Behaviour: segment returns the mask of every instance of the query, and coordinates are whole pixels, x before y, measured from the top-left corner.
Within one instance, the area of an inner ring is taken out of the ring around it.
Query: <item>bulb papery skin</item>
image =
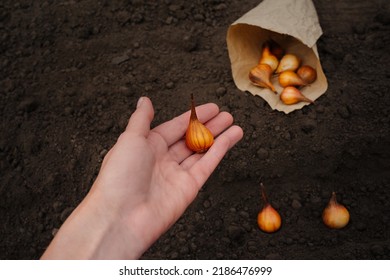
[[[316,70],[312,67],[308,65],[304,65],[300,67],[299,67],[297,71],[298,76],[302,79],[305,83],[310,84],[314,82],[316,80],[317,76]]]
[[[295,104],[301,102],[315,103],[313,101],[303,95],[300,91],[300,90],[294,87],[290,86],[284,88],[279,97],[280,97],[280,99],[284,104],[289,105]]]
[[[279,214],[270,204],[266,204],[264,208],[258,213],[257,221],[259,228],[263,231],[268,233],[272,233],[277,231],[280,229],[281,225],[281,218]]]
[[[270,48],[269,43],[264,43],[263,46],[261,57],[259,61],[259,64],[266,64],[270,66],[273,72],[277,69],[279,62],[279,61],[276,56],[272,54]]]
[[[300,60],[296,55],[290,54],[285,54],[280,61],[275,73],[280,73],[288,70],[293,71],[297,70],[300,64]]]
[[[211,147],[214,142],[214,137],[208,128],[199,121],[196,114],[195,107],[192,94],[191,96],[191,114],[189,124],[186,132],[185,139],[186,146],[191,150],[197,153],[202,153],[207,151]]]
[[[271,81],[271,77],[273,72],[271,68],[268,64],[258,64],[258,65],[250,70],[249,74],[249,78],[251,82],[255,85],[260,87],[267,88],[276,93],[276,91],[274,86]]]
[[[337,202],[335,193],[333,191],[332,196],[332,197],[322,214],[322,219],[325,225],[330,228],[335,229],[339,229],[343,228],[349,223],[350,217],[349,211],[347,209],[344,205],[340,204]]]
[[[303,86],[307,84],[298,76],[298,74],[293,71],[289,70],[287,70],[280,73],[278,79],[279,82],[282,87],[295,86]]]

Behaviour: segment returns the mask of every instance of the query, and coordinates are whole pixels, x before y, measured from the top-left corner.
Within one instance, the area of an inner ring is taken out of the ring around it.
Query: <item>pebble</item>
[[[55,213],[56,212],[57,212],[61,210],[63,205],[63,203],[59,201],[55,201],[52,206]]]
[[[61,213],[60,218],[62,222],[64,222],[72,212],[73,210],[73,208],[72,207],[68,207],[64,209]]]
[[[249,214],[248,212],[244,211],[240,211],[239,214],[241,217],[248,219],[250,215]]]
[[[18,109],[18,110],[27,112],[31,112],[37,109],[38,105],[38,102],[33,98],[30,97],[25,99],[19,104]]]
[[[257,247],[255,246],[248,246],[248,251],[252,253],[256,252],[257,251]]]
[[[130,59],[130,57],[126,54],[119,56],[113,58],[111,62],[113,63],[111,64],[115,64],[118,65]]]
[[[211,202],[209,200],[205,200],[203,203],[203,207],[207,209],[208,208],[211,206]]]
[[[269,154],[268,150],[267,150],[264,148],[260,148],[257,152],[257,154],[258,158],[262,160],[267,159],[269,158]]]
[[[302,206],[302,205],[298,200],[294,199],[292,202],[291,207],[292,205],[292,208],[297,210],[301,208]]]
[[[346,106],[342,107],[339,109],[338,110],[339,115],[344,119],[349,119],[350,117],[350,112]]]
[[[228,234],[229,238],[234,240],[240,238],[242,236],[243,232],[243,229],[242,231],[241,227],[234,225],[230,225],[228,228]]]
[[[165,85],[167,89],[173,89],[175,85],[173,82],[167,82],[169,83],[165,83],[167,84]]]
[[[117,15],[117,19],[119,22],[119,23],[123,25],[124,24],[130,21],[132,16],[131,15],[129,12],[125,11],[119,11]]]
[[[301,126],[302,131],[306,133],[310,133],[315,130],[317,126],[317,122],[315,120],[311,119],[307,119],[302,121]]]
[[[216,89],[216,93],[218,97],[220,97],[224,95],[225,95],[225,94],[227,91],[225,87],[220,87]]]
[[[183,38],[182,46],[184,51],[189,52],[195,51],[198,45],[198,41],[197,38],[191,35],[188,35]]]
[[[51,233],[53,237],[56,235],[59,230],[58,228],[53,228]]]

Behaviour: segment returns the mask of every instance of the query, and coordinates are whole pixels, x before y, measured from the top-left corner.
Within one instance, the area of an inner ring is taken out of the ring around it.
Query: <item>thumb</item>
[[[147,97],[140,97],[140,98],[137,103],[137,107],[135,112],[131,115],[130,119],[126,128],[126,131],[138,134],[147,137],[148,134],[150,130],[150,126],[151,122],[153,119],[154,115],[154,111],[153,106],[151,100]]]

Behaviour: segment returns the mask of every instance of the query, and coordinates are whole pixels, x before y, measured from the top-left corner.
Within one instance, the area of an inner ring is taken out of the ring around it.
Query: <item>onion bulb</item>
[[[300,64],[300,60],[296,55],[292,54],[285,54],[280,61],[275,73],[281,73],[281,72],[289,70],[293,71],[297,70]]]
[[[315,69],[308,65],[304,65],[300,67],[299,67],[297,71],[298,76],[306,83],[309,84],[313,83],[316,79],[317,78],[317,74]]]
[[[265,188],[263,184],[261,184],[262,197],[264,205],[261,211],[258,213],[257,222],[260,229],[265,232],[270,233],[276,232],[281,227],[281,223],[282,223],[281,217],[278,212],[274,209],[268,201],[265,191]]]
[[[324,210],[322,214],[322,219],[325,225],[329,227],[330,228],[336,229],[340,229],[344,227],[348,224],[350,217],[349,211],[347,209],[344,205],[338,203],[336,199],[336,193],[332,191],[332,195],[330,200],[328,204]]]
[[[270,44],[267,42],[263,44],[263,47],[260,60],[259,59],[259,64],[266,64],[270,66],[272,70],[272,72],[274,72],[278,66],[279,62],[279,61],[275,55],[273,55],[270,49]]]
[[[290,86],[284,88],[279,97],[280,97],[280,99],[284,104],[289,105],[295,104],[301,102],[305,102],[314,103],[313,101],[302,94],[300,90],[294,87]]]
[[[194,103],[193,94],[191,94],[191,113],[188,127],[186,132],[185,139],[186,146],[191,150],[197,153],[202,153],[207,151],[211,146],[214,142],[214,138],[212,134],[209,129],[198,120],[196,112]]]
[[[267,88],[271,90],[275,93],[277,93],[275,88],[271,81],[271,77],[273,72],[271,68],[268,64],[258,64],[258,65],[250,70],[249,77],[250,81],[255,85],[261,87]]]
[[[293,71],[289,70],[287,70],[280,73],[278,79],[279,83],[282,87],[295,86],[303,86],[308,84],[298,76],[298,74]]]

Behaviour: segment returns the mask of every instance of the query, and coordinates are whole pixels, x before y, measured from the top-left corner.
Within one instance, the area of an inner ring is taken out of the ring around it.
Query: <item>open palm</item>
[[[136,111],[132,114],[126,129],[104,159],[98,176],[88,195],[76,209],[60,230],[44,257],[53,258],[64,255],[68,258],[137,258],[181,216],[228,150],[242,138],[243,133],[240,127],[232,126],[233,118],[228,112],[220,112],[217,105],[211,103],[196,107],[200,121],[206,124],[217,140],[205,154],[195,154],[187,148],[183,138],[189,122],[190,111],[185,113],[152,129],[149,128],[154,116],[152,102],[144,96],[138,103]],[[73,232],[76,225],[83,225],[91,231],[96,232],[96,236],[90,236],[83,232],[79,232],[74,241],[74,246],[85,253],[79,255],[71,250],[72,241],[64,237],[65,233]],[[67,253],[58,253],[57,247],[66,247]],[[82,241],[89,238],[91,243],[86,244]]]

